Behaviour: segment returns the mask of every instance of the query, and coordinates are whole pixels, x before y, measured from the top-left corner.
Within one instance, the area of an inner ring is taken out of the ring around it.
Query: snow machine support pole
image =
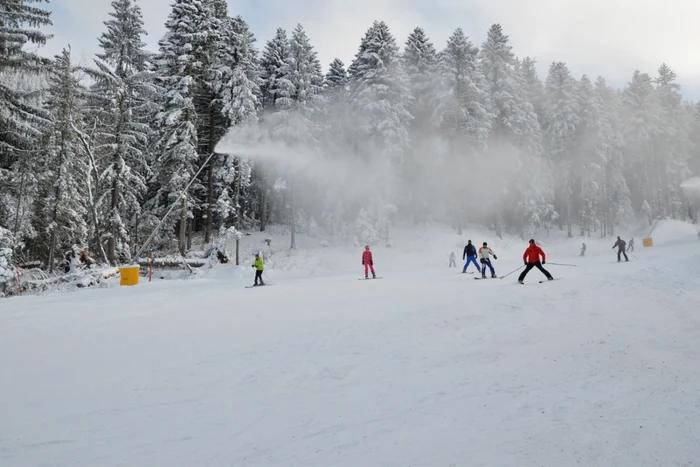
[[[504,278],[509,276],[513,274],[521,269],[525,267],[525,265],[523,265],[521,266],[515,270],[501,277],[500,278],[500,279],[504,279]]]
[[[551,262],[546,264],[551,265],[560,266],[573,267],[577,267],[577,265],[570,264],[552,263]]]
[[[146,241],[138,251],[135,256],[136,256],[136,262],[145,249],[146,249],[157,233],[165,220],[178,205],[175,201],[170,208],[162,218]],[[202,171],[207,165],[211,159],[216,153],[209,154],[210,155],[191,179],[185,188],[182,195],[178,199],[178,201],[185,197],[188,190],[193,183]]]

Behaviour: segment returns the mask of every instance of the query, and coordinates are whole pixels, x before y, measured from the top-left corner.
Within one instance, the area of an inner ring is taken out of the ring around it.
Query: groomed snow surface
[[[543,276],[534,269],[523,286],[516,283],[517,273],[502,280],[478,281],[447,267],[450,250],[460,258],[464,240],[489,241],[499,259],[494,263],[500,276],[518,267],[525,244],[517,238],[501,241],[475,230],[460,237],[445,228],[411,229],[398,233],[391,246],[373,245],[375,264],[382,280],[361,281],[361,247],[314,247],[312,239],[291,254],[285,251],[286,239],[275,236],[267,274],[272,287],[244,289],[252,283],[253,268],[223,266],[187,280],[159,280],[129,288],[118,287],[0,300],[0,465],[10,467],[39,466],[205,467],[210,466],[692,466],[700,461],[700,247],[695,226],[665,222],[654,233],[655,247],[642,249],[640,235],[630,263],[616,264],[611,239],[587,241],[587,257],[578,257],[580,241],[542,238],[549,262],[578,264],[578,268],[546,265],[558,281],[539,284]],[[262,236],[244,237],[245,259],[264,242]]]

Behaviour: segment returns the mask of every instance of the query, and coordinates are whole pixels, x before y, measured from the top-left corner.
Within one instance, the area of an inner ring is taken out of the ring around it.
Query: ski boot
[[[497,276],[495,273],[491,275],[491,278],[497,278]]]
[[[376,274],[373,274],[373,279],[376,279]]]

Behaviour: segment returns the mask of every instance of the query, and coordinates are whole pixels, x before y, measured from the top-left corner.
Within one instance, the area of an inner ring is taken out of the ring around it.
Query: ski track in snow
[[[277,282],[275,287],[247,290],[221,280],[156,283],[129,289],[95,290],[0,301],[0,399],[3,403],[0,431],[0,464],[10,467],[39,466],[374,466],[492,466],[587,465],[624,467],[693,465],[700,457],[700,366],[700,243],[638,250],[630,264],[609,264],[613,253],[577,259],[578,268],[546,266],[560,281],[538,285],[543,276],[533,269],[523,287],[516,283],[518,272],[503,280],[476,281],[445,267],[385,274],[382,281],[357,281],[353,275]],[[500,275],[518,267],[518,252],[495,264]]]

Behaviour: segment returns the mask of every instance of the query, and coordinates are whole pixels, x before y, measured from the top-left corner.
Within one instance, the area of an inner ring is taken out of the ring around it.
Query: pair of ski
[[[253,285],[244,287],[247,288],[255,288],[269,286],[273,284],[271,284],[265,283],[267,284]]]
[[[363,280],[361,281],[368,280],[382,279],[384,277],[379,276],[378,277],[374,277],[370,278],[369,277],[363,278],[357,279],[359,280]]]

